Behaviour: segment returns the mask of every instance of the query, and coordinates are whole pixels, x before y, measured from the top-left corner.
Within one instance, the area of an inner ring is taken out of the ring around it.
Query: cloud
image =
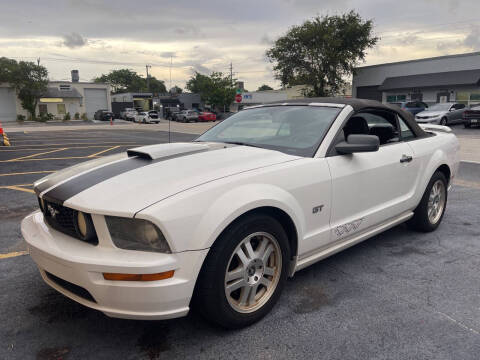
[[[168,58],[172,57],[175,58],[176,56],[176,52],[170,51],[166,51],[164,52],[160,52],[160,57]]]
[[[463,42],[464,45],[474,50],[480,50],[480,27],[474,27],[471,31],[466,37]]]
[[[72,49],[75,48],[82,47],[87,44],[87,40],[83,38],[80,34],[73,32],[72,33],[63,35],[63,45],[67,47]]]
[[[266,45],[272,45],[274,42],[274,40],[269,37],[268,34],[264,34],[260,40],[260,43]]]
[[[207,67],[201,64],[200,64],[196,63],[198,64],[193,64],[192,67],[194,71],[204,74],[209,74],[213,71]]]

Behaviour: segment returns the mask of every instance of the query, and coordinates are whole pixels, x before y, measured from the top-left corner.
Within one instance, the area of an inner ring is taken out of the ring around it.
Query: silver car
[[[177,121],[184,122],[194,122],[198,121],[198,114],[196,111],[190,110],[184,110],[177,114],[176,117]]]
[[[463,123],[462,115],[466,109],[465,104],[457,103],[439,103],[431,106],[426,110],[418,113],[415,117],[415,120],[419,123],[430,123],[443,125],[447,125],[459,123]]]

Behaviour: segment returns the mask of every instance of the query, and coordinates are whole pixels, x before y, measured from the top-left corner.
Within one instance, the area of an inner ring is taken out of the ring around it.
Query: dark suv
[[[94,115],[94,119],[97,120],[105,121],[109,121],[114,119],[114,113],[107,110],[97,110]]]

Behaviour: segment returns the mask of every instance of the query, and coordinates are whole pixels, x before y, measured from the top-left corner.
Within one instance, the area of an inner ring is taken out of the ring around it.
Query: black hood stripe
[[[66,200],[91,187],[109,179],[135,169],[150,165],[155,163],[189,155],[206,151],[210,149],[201,149],[167,156],[159,158],[155,160],[149,160],[139,157],[134,157],[126,158],[125,160],[112,163],[73,178],[59,185],[48,191],[42,196],[45,200],[63,205]]]
[[[84,162],[68,167],[45,177],[42,182],[41,182],[33,188],[37,195],[39,195],[43,192],[64,181],[76,176],[80,173],[86,172],[98,167],[104,166],[122,159],[126,159],[125,154],[121,153],[107,156]]]

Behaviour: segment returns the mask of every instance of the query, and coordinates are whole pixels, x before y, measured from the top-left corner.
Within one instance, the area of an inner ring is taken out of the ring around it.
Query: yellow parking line
[[[3,162],[12,162],[21,160],[26,159],[32,158],[36,156],[62,151],[67,149],[69,148],[58,148],[60,149],[56,149],[44,152],[33,154],[30,155],[17,158],[6,160],[0,161]]]
[[[76,145],[92,145],[113,144],[118,144],[118,142],[111,141],[107,141],[105,142],[101,142],[81,143],[64,143],[58,144],[60,143],[50,144],[36,144],[16,145],[11,145],[10,148],[14,148],[38,146],[44,146],[42,147],[49,146],[55,146]],[[134,142],[127,142],[129,141],[125,142],[121,142],[124,144],[130,146],[128,145],[133,145],[137,144]]]
[[[104,150],[98,152],[90,155],[88,156],[89,158],[94,157],[106,152],[117,148],[121,146],[119,145],[115,145],[117,146],[114,146]]]
[[[27,189],[19,186],[11,185],[13,186],[0,186],[0,189],[7,189],[20,191],[24,192],[33,193],[35,192],[31,189]]]
[[[28,251],[17,251],[19,252],[14,252],[2,254],[0,254],[0,259],[4,259],[8,258],[21,256],[29,254],[28,253]]]
[[[52,148],[29,148],[23,149],[25,148],[19,149],[4,149],[0,148],[0,153],[3,152],[27,151],[33,151],[48,150]],[[73,146],[68,148],[68,150],[76,149],[97,148],[102,148],[111,147],[111,145],[91,145],[89,146]],[[118,144],[117,147],[126,146],[130,146],[135,145],[137,144]],[[49,145],[44,145],[47,146]]]
[[[86,156],[74,156],[70,157],[66,157],[50,158],[33,158],[25,159],[15,160],[15,162],[19,162],[36,161],[56,160],[78,159],[87,159],[90,157]],[[11,161],[0,161],[0,163],[5,162],[13,162]]]
[[[34,174],[51,173],[56,172],[54,171],[30,171],[28,172],[7,173],[4,173],[0,174],[0,177],[7,176],[24,175]]]

